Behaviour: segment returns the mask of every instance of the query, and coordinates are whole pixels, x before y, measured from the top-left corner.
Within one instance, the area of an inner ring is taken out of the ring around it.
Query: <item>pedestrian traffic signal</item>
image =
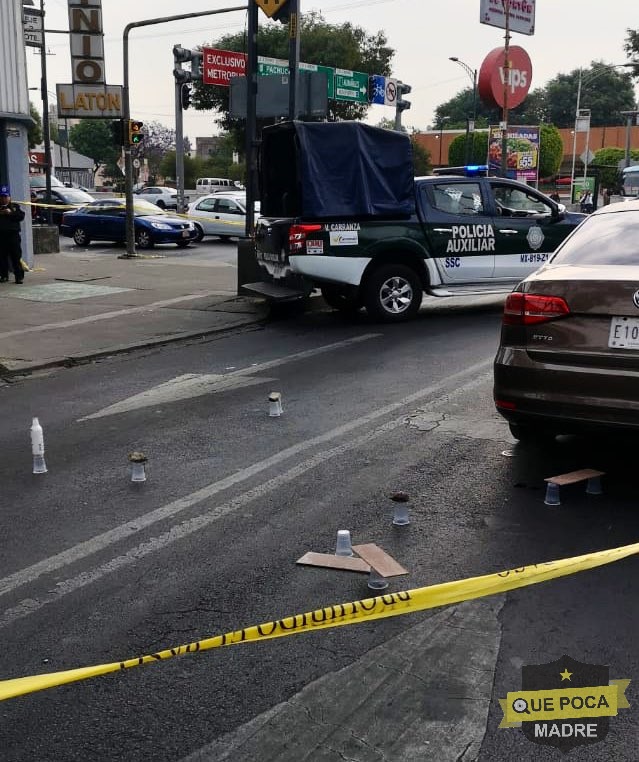
[[[142,143],[144,139],[144,135],[142,131],[143,123],[139,121],[129,120],[128,129],[129,145],[138,145]]]
[[[411,102],[403,99],[403,95],[410,93],[412,91],[412,87],[410,85],[397,81],[397,93],[396,110],[403,111],[411,108]]]
[[[175,80],[179,85],[202,80],[202,73],[203,55],[201,51],[193,51],[177,45],[173,47],[174,62],[175,66],[173,72]],[[190,71],[181,68],[181,64],[191,62],[191,67]]]
[[[110,122],[110,129],[114,145],[120,147],[124,145],[123,124],[123,120],[115,120]]]

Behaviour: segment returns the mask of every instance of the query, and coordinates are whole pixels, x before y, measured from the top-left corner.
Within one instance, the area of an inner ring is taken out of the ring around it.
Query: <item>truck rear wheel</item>
[[[371,316],[387,322],[398,322],[410,319],[416,315],[421,304],[423,291],[420,280],[416,272],[406,265],[397,264],[381,266],[370,274],[364,284],[364,301],[367,311]]]
[[[356,288],[333,285],[326,284],[321,287],[321,292],[325,302],[331,307],[345,314],[352,314],[358,311],[361,307],[361,303]]]

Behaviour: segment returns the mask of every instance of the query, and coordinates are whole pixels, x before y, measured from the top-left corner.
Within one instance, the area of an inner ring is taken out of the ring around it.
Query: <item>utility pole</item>
[[[299,90],[299,65],[300,47],[299,0],[287,0],[289,18],[289,119],[294,120],[298,114],[297,101]]]
[[[511,64],[509,58],[510,30],[510,0],[503,0],[503,4],[505,13],[505,31],[504,62],[503,68],[504,76],[503,102],[502,123],[502,132],[501,171],[502,176],[506,178],[508,167],[507,157],[508,147],[507,135],[508,123],[508,91],[511,81]]]
[[[256,197],[257,171],[256,139],[257,135],[256,114],[258,64],[257,55],[258,9],[258,4],[254,1],[248,5],[247,32],[247,112],[245,145],[246,167],[246,210],[245,235],[247,239],[253,235],[254,227],[254,209]]]
[[[44,4],[44,0],[40,0],[40,13],[43,19],[42,30],[41,59],[41,94],[43,109],[42,119],[45,159],[45,200],[46,208],[45,212],[46,220],[48,225],[52,225],[51,202],[51,179],[52,157],[50,137],[50,127],[47,74],[45,25],[44,21],[45,15]]]

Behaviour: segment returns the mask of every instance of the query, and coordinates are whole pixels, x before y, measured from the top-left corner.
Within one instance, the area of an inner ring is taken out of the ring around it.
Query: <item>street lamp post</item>
[[[451,119],[449,118],[451,117],[445,116],[440,118],[439,129],[439,160],[438,164],[441,168],[442,164],[442,154],[443,132],[443,123]]]
[[[467,118],[465,149],[465,163],[469,165],[470,161],[471,146],[469,142],[469,133],[472,132],[474,136],[476,116],[477,77],[477,69],[472,69],[469,65],[462,61],[457,57],[453,56],[448,59],[459,64],[466,72],[472,83],[473,100],[472,113],[472,131],[471,128],[470,118]]]
[[[575,203],[575,196],[574,187],[576,160],[576,149],[578,126],[580,118],[580,110],[582,85],[587,84],[608,71],[615,68],[634,67],[633,63],[623,63],[621,64],[604,64],[600,70],[594,72],[587,78],[583,79],[583,69],[579,69],[578,83],[575,116],[575,124],[573,134],[572,163],[571,168],[571,203]],[[584,181],[585,183],[587,168],[587,160],[585,163]],[[586,145],[586,153],[590,147]]]

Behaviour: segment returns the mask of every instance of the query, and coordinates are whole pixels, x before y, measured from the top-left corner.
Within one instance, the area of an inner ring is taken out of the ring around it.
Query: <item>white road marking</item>
[[[285,364],[343,348],[382,336],[375,332],[296,353],[221,375],[217,374],[185,374],[77,420],[83,421],[126,412],[136,409],[233,389],[269,382],[275,380],[270,378],[253,379],[249,377],[257,373]]]
[[[210,291],[201,293],[172,298],[136,307],[131,307],[70,320],[18,329],[0,333],[0,340],[13,336],[62,328],[71,328],[78,325],[90,323],[136,313],[151,312],[157,309],[187,301],[214,296],[232,296],[229,291]]]
[[[486,371],[493,362],[489,359],[474,365],[441,381],[305,442],[301,442],[232,475],[84,542],[10,575],[0,580],[0,595],[5,594],[42,576],[84,559],[161,521],[172,518],[188,508],[283,461],[312,447],[325,443],[439,392],[441,396],[429,403],[435,405],[487,382],[489,375]],[[379,427],[335,447],[321,451],[305,461],[252,489],[204,513],[173,526],[162,534],[141,543],[124,554],[113,558],[100,566],[58,583],[53,591],[38,599],[29,598],[4,611],[0,618],[0,628],[44,607],[60,598],[171,544],[176,541],[195,532],[252,501],[263,496],[332,458],[346,453],[406,424],[406,417],[403,415]]]
[[[214,374],[185,374],[146,391],[103,409],[98,412],[79,419],[80,422],[126,412],[150,406],[178,401],[204,395],[266,383],[275,380],[268,377],[253,378],[246,376],[233,376]]]

